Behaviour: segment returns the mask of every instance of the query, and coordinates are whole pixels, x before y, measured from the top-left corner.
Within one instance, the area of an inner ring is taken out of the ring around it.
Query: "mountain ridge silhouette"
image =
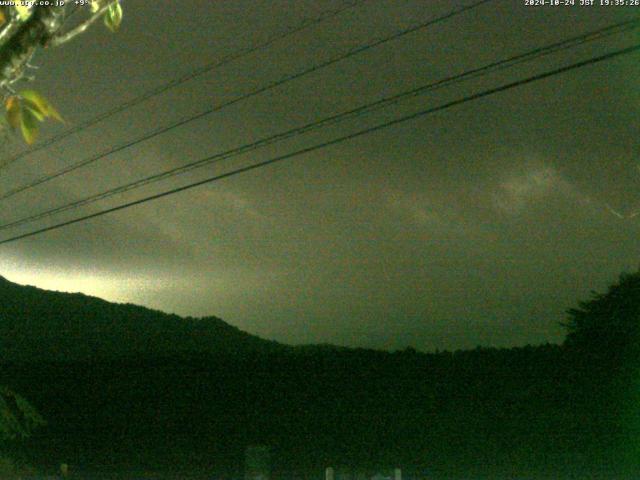
[[[197,318],[180,316],[129,303],[117,303],[81,293],[71,293],[47,290],[32,286],[17,284],[0,275],[0,360],[25,361],[81,361],[104,358],[116,359],[132,356],[162,356],[180,354],[211,354],[279,350],[287,348],[284,344],[261,338],[243,331],[214,316]]]

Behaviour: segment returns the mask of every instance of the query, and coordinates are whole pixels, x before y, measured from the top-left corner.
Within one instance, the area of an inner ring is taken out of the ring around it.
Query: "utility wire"
[[[82,199],[4,224],[0,225],[0,231],[14,227],[86,205],[153,183],[246,153],[271,144],[349,119],[358,117],[410,98],[445,87],[536,59],[546,55],[577,46],[589,41],[595,40],[640,26],[640,18],[622,22],[541,47],[498,61],[407,91],[384,98],[341,113],[320,119],[299,127],[285,131],[217,154],[134,181]]]
[[[32,148],[16,154],[3,161],[0,167],[0,171],[18,160],[50,146],[69,136],[84,130],[108,118],[193,79],[206,73],[228,64],[236,60],[267,48],[276,42],[307,29],[329,19],[337,16],[345,11],[352,9],[369,0],[353,0],[341,8],[324,11],[314,18],[306,18],[297,26],[285,30],[272,36],[262,43],[255,44],[225,56],[220,59],[202,66],[127,101],[117,106],[41,142]]]
[[[629,47],[609,52],[605,54],[545,72],[489,89],[452,101],[386,122],[346,135],[254,164],[240,168],[180,187],[149,196],[100,211],[23,234],[8,238],[0,241],[0,245],[41,234],[53,230],[84,221],[171,195],[236,175],[250,171],[334,145],[402,123],[412,120],[465,103],[560,74],[627,54],[640,50],[640,43]]]
[[[37,179],[27,184],[10,190],[0,195],[0,201],[31,188],[59,177],[91,164],[103,158],[190,123],[228,107],[278,87],[289,82],[296,80],[312,73],[381,45],[448,19],[494,0],[481,0],[469,5],[454,9],[445,14],[414,26],[404,29],[384,38],[362,45],[330,59],[314,65],[296,73],[288,75],[278,80],[205,110],[199,113],[158,129],[126,142],[68,166],[52,174]]]

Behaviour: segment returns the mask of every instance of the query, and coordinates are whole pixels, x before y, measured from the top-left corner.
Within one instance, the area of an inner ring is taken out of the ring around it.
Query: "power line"
[[[37,179],[24,185],[10,190],[0,195],[0,201],[24,191],[89,165],[101,159],[182,126],[195,121],[233,105],[315,72],[349,58],[409,34],[436,24],[484,4],[494,0],[481,0],[469,5],[454,9],[445,14],[414,26],[399,31],[381,39],[362,45],[330,59],[314,65],[296,73],[288,75],[278,80],[253,90],[247,93],[166,126],[157,129],[132,140],[126,142],[66,167],[54,173]]]
[[[264,146],[312,131],[322,127],[358,117],[410,98],[473,78],[481,76],[539,58],[543,56],[580,45],[588,41],[592,41],[640,26],[640,19],[634,19],[605,27],[503,59],[447,78],[381,99],[377,101],[294,128],[214,155],[137,180],[79,200],[1,225],[0,230],[4,230],[83,206],[162,180],[194,170],[210,164],[250,152]]]
[[[181,192],[189,189],[253,170],[337,144],[430,114],[530,83],[586,66],[590,65],[640,50],[640,43],[629,47],[609,52],[603,55],[538,74],[477,93],[424,110],[389,121],[343,136],[266,160],[252,165],[243,167],[196,182],[113,207],[97,212],[6,239],[0,241],[0,245],[26,238],[87,220]]]
[[[132,107],[213,70],[246,56],[267,48],[276,42],[300,32],[336,16],[369,0],[353,0],[341,8],[323,11],[317,17],[305,19],[297,26],[286,29],[282,32],[276,34],[265,41],[245,48],[225,56],[220,59],[202,66],[123,103],[75,126],[49,138],[30,149],[11,156],[0,165],[0,171],[18,160],[50,146],[73,134],[77,133]]]

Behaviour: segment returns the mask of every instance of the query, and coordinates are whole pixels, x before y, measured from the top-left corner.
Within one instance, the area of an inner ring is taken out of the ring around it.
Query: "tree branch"
[[[15,9],[7,8],[7,12],[9,15],[9,20],[0,33],[0,46],[4,45],[17,31],[23,23]]]
[[[85,31],[97,20],[106,12],[109,7],[110,7],[111,3],[107,3],[84,22],[80,24],[68,32],[64,34],[54,36],[50,41],[48,45],[54,46],[58,46],[63,44],[71,40]]]
[[[64,6],[39,6],[34,9],[32,16],[17,29],[12,37],[8,39],[4,45],[0,46],[0,87],[6,87],[21,77],[26,64],[38,46],[45,46],[61,27],[64,17]]]

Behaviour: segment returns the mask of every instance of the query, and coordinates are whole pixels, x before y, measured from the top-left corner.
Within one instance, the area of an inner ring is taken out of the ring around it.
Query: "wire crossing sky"
[[[480,0],[467,6],[453,9],[445,14],[399,31],[389,36],[362,45],[328,60],[323,61],[301,71],[289,75],[224,103],[214,106],[195,115],[166,126],[77,163],[51,175],[37,180],[23,187],[17,188],[0,195],[0,200],[8,198],[29,188],[38,185],[86,166],[109,155],[155,137],[238,103],[320,70],[341,61],[363,53],[376,47],[434,25],[494,0]],[[43,143],[30,151],[11,157],[4,162],[2,167],[7,166],[31,152],[40,150],[54,144],[72,134],[77,133],[133,106],[190,80],[215,68],[271,45],[274,41],[282,39],[318,23],[360,3],[356,1],[354,5],[350,5],[328,15],[324,13],[312,22],[305,22],[302,26],[286,32],[258,46],[249,48],[216,63],[197,70],[158,88],[146,93],[67,131],[60,134]]]
[[[546,55],[577,46],[589,41],[597,40],[637,28],[640,22],[636,19],[619,23],[567,39],[517,55],[447,78],[361,106],[355,109],[318,120],[306,125],[284,132],[220,153],[208,156],[203,159],[129,183],[107,191],[4,224],[0,224],[0,231],[15,227],[70,210],[74,209],[162,180],[226,159],[250,152],[266,145],[305,133],[311,130],[368,113],[415,96],[498,70],[499,69],[512,67],[525,61],[531,61]]]
[[[54,103],[73,128],[45,124],[51,136],[28,154],[19,143],[5,145],[5,158],[23,155],[0,175],[4,239],[0,274],[10,280],[56,290],[75,291],[190,316],[215,315],[245,331],[287,343],[320,343],[393,349],[412,345],[421,350],[520,345],[562,341],[564,312],[592,290],[607,288],[622,270],[636,270],[640,224],[634,208],[638,201],[637,120],[640,108],[640,64],[637,60],[637,10],[599,7],[533,8],[518,2],[434,2],[369,0],[355,4],[337,0],[302,1],[237,0],[226,2],[168,2],[160,15],[154,2],[131,2],[117,36],[96,27],[79,42],[45,52],[34,60],[39,68],[32,87]],[[352,55],[359,49],[454,13],[450,18]],[[226,103],[225,109],[174,128],[168,128]],[[346,55],[351,55],[291,80],[277,82]],[[237,58],[206,72],[202,69],[235,54]],[[243,53],[272,41],[258,52]]]
[[[325,11],[315,18],[305,20],[298,26],[286,29],[282,32],[271,37],[264,42],[245,48],[226,56],[219,60],[214,61],[167,82],[157,87],[94,117],[45,140],[28,150],[23,151],[4,160],[0,166],[0,170],[10,165],[14,162],[30,154],[51,146],[69,136],[80,132],[88,128],[132,107],[202,75],[225,65],[235,60],[262,50],[268,47],[275,42],[285,39],[334,17],[363,3],[368,0],[356,0],[336,10]]]
[[[614,51],[601,56],[592,58],[557,69],[532,76],[528,78],[496,87],[435,107],[387,122],[347,135],[258,163],[240,168],[181,187],[160,193],[118,206],[41,229],[6,239],[0,241],[0,245],[30,237],[107,214],[118,211],[188,190],[192,188],[224,179],[228,177],[270,165],[277,162],[302,155],[371,133],[417,118],[491,95],[513,88],[521,86],[550,77],[620,56],[640,51],[640,44],[623,49]]]

